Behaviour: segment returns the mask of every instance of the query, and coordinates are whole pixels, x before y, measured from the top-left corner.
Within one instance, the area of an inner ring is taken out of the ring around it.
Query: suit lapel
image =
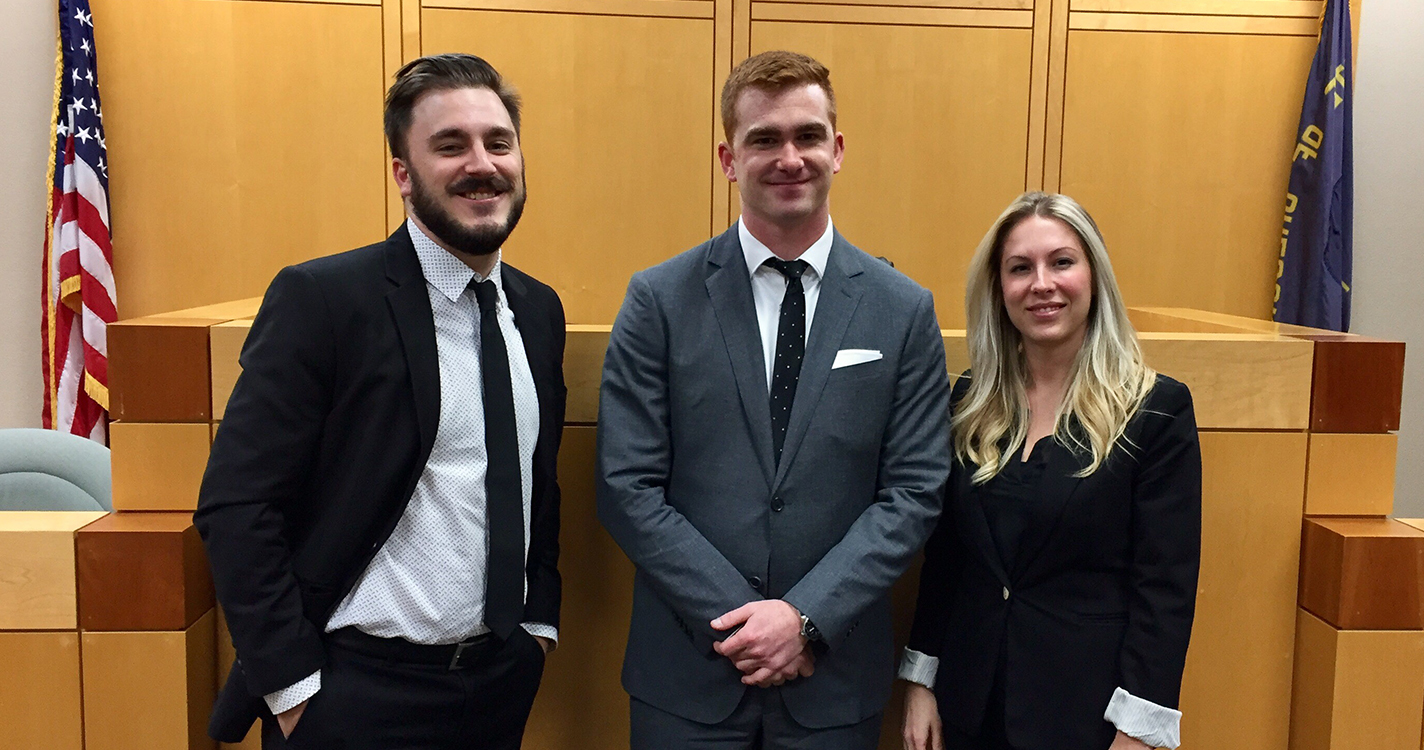
[[[525,353],[541,404],[548,403],[544,385],[551,374],[542,353],[549,350],[548,326],[543,323],[541,312],[529,299],[527,286],[517,270],[503,263],[501,273],[502,287],[524,346]]]
[[[1023,532],[1012,567],[1014,582],[1020,582],[1030,566],[1043,551],[1053,533],[1057,528],[1068,503],[1074,496],[1082,481],[1073,475],[1082,468],[1072,451],[1048,441],[1042,447],[1050,450],[1049,458],[1039,485],[1036,500],[1041,506]]]
[[[837,232],[834,237],[815,309],[780,462],[773,487],[779,486],[805,437],[810,421],[824,389],[837,351],[863,291],[855,279],[862,271],[853,249]]]
[[[420,434],[422,456],[428,456],[433,444],[438,426],[440,401],[438,357],[433,316],[423,274],[406,226],[402,225],[387,241],[386,258],[387,277],[396,287],[387,294],[387,301],[402,343],[410,376]]]
[[[1007,587],[1010,582],[1005,566],[994,542],[987,518],[983,508],[983,491],[974,489],[971,478],[974,468],[956,464],[955,470],[958,496],[960,500],[957,505],[962,527],[972,539],[981,556],[987,563],[989,568],[1003,585]]]
[[[759,465],[769,485],[772,477],[772,446],[768,388],[766,384],[765,364],[753,296],[735,223],[730,230],[714,239],[708,253],[708,275],[705,282],[714,314],[730,359],[742,407]]]

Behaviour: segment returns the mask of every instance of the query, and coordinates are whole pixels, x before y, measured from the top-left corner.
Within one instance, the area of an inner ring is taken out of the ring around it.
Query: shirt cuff
[[[269,709],[274,715],[282,713],[295,707],[315,695],[321,689],[321,671],[319,670],[313,674],[289,687],[265,695],[264,699]]]
[[[1115,691],[1105,711],[1104,718],[1125,734],[1155,748],[1163,747],[1175,750],[1180,744],[1180,728],[1181,712],[1134,696],[1119,686]]]
[[[939,663],[939,658],[916,651],[907,647],[904,651],[897,675],[899,679],[905,680],[933,690]]]
[[[553,642],[553,646],[550,649],[551,652],[558,646],[558,631],[556,627],[546,624],[529,622],[520,624],[522,628],[531,635],[547,638]]]

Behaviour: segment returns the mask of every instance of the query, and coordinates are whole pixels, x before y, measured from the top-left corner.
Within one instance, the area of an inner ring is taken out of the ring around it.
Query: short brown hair
[[[407,158],[406,137],[412,121],[414,106],[422,96],[433,91],[473,88],[489,89],[497,95],[505,107],[518,135],[521,122],[520,113],[521,101],[518,94],[489,63],[477,56],[466,54],[444,54],[418,58],[403,66],[397,73],[385,99],[384,112],[384,131],[392,155],[403,160]]]
[[[722,121],[727,142],[731,144],[737,123],[735,107],[742,93],[750,87],[773,93],[804,85],[819,85],[827,95],[829,120],[834,129],[836,122],[836,102],[828,68],[813,58],[794,52],[777,50],[760,53],[745,60],[735,67],[724,84],[720,101]]]

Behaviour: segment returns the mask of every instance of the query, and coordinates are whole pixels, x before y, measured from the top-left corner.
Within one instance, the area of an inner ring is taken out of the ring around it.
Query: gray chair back
[[[45,429],[17,428],[0,430],[0,510],[95,510],[112,511],[110,453],[109,449],[91,440],[74,435]]]

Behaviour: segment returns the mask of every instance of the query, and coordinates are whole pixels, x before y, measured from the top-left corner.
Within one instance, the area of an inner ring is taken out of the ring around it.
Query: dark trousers
[[[661,710],[636,699],[631,699],[631,750],[874,750],[879,738],[882,715],[878,714],[858,723],[840,727],[810,729],[800,725],[788,714],[778,688],[753,688],[747,690],[740,704],[728,719],[713,725],[701,724]]]
[[[312,697],[291,735],[284,739],[275,719],[263,719],[262,750],[518,750],[544,665],[544,653],[536,640],[518,627],[507,642],[495,641],[469,665],[454,671],[442,665],[408,663],[375,657],[328,642],[328,660],[322,671],[322,688]]]

